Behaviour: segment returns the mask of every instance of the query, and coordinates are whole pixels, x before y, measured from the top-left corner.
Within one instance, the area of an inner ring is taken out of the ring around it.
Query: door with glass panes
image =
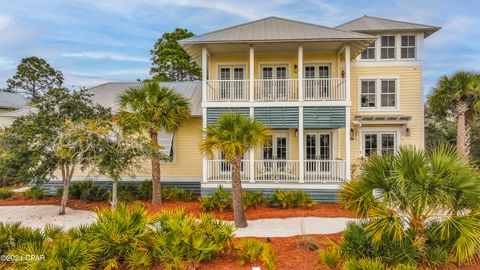
[[[330,172],[330,163],[327,161],[332,159],[332,134],[328,132],[314,131],[316,132],[305,132],[305,175],[313,174],[314,175],[321,173]]]
[[[245,82],[242,81],[245,79],[245,68],[242,66],[219,66],[219,79],[220,77],[219,86],[219,95],[220,100],[246,100],[246,93]]]
[[[266,145],[262,148],[262,158],[264,162],[263,166],[265,171],[275,173],[280,172],[280,173],[285,171],[286,162],[288,155],[288,147],[287,143],[288,139],[286,131],[285,133],[277,133],[270,136],[270,143]]]
[[[397,137],[395,132],[366,132],[362,134],[363,146],[363,155],[366,157],[370,156],[374,154],[392,154],[396,151],[397,147]]]
[[[329,97],[330,87],[331,83],[328,79],[330,76],[330,66],[327,64],[306,64],[304,68],[304,86],[305,90],[304,97],[306,99],[312,99],[316,100],[321,99],[325,99]]]
[[[287,79],[287,65],[277,65],[273,66],[267,65],[269,66],[261,66],[261,76],[262,82],[260,86],[260,99],[267,100],[287,100],[289,95],[287,87],[288,87],[286,79]]]

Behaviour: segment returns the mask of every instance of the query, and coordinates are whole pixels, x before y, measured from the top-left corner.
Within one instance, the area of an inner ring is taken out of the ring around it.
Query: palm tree
[[[216,124],[208,126],[205,131],[207,137],[201,141],[200,149],[207,157],[212,158],[215,151],[221,152],[230,163],[232,168],[232,192],[234,216],[235,224],[237,228],[242,228],[247,226],[247,222],[242,204],[242,190],[240,177],[241,163],[242,158],[247,150],[252,149],[257,149],[266,144],[269,140],[270,130],[263,124],[255,120],[243,116],[239,114],[227,113],[220,116]]]
[[[459,71],[450,76],[442,76],[433,91],[428,100],[430,109],[433,115],[441,119],[444,119],[453,114],[457,121],[457,148],[461,156],[468,157],[470,153],[470,129],[472,121],[476,118],[477,113],[480,112],[480,74],[463,71]]]
[[[157,82],[149,82],[140,86],[128,89],[119,98],[119,103],[121,110],[117,115],[118,122],[127,130],[132,130],[138,132],[148,132],[153,147],[158,149],[158,132],[165,131],[170,133],[174,132],[190,118],[190,102],[183,96],[172,89],[160,86]],[[161,203],[160,164],[160,160],[157,155],[152,154],[151,160],[152,168],[152,203],[157,204]]]
[[[435,241],[447,244],[450,255],[459,262],[465,262],[474,258],[480,249],[480,185],[480,175],[477,169],[457,153],[454,147],[441,146],[430,152],[421,151],[413,148],[402,148],[394,155],[371,156],[365,163],[361,174],[358,178],[344,184],[339,194],[339,200],[345,208],[354,212],[361,218],[369,219],[370,223],[366,228],[366,234],[375,241],[380,241],[384,237],[393,237],[392,242],[408,238],[425,249],[426,244]]]

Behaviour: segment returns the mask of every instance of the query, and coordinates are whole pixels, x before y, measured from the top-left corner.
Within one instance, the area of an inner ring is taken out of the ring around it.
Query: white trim
[[[421,61],[417,60],[410,60],[404,59],[402,60],[385,60],[378,62],[380,61],[358,61],[352,62],[352,67],[390,67],[409,66],[407,67],[414,66],[421,66]]]
[[[284,107],[317,106],[343,106],[347,107],[351,106],[351,101],[302,101],[304,102],[296,101],[286,101],[282,102],[278,101],[272,102],[259,102],[239,101],[237,102],[207,102],[203,107]]]
[[[367,111],[383,112],[400,111],[400,76],[396,75],[389,76],[387,75],[380,75],[378,76],[359,76],[357,79],[357,107],[359,112],[369,112]],[[381,106],[381,80],[395,80],[395,86],[396,90],[395,95],[396,93],[395,107],[385,107]],[[361,85],[362,81],[366,81],[369,80],[375,81],[375,94],[376,98],[375,103],[375,107],[361,107],[361,98],[362,92]]]
[[[337,156],[337,150],[340,150],[336,148],[337,137],[336,139],[337,134],[331,129],[308,129],[308,130],[304,132],[304,142],[305,142],[302,148],[304,151],[303,156],[306,161],[306,136],[309,135],[314,135],[319,139],[320,135],[326,135],[324,134],[330,135],[330,154],[329,152],[330,157],[325,160],[335,160]],[[316,142],[315,156],[318,156],[319,149],[319,141]],[[316,159],[314,160],[322,160],[320,159],[314,158]],[[334,129],[337,130],[339,129]]]
[[[405,33],[401,33],[403,34],[399,34],[400,44],[399,51],[400,51],[398,60],[399,59],[412,60],[417,60],[418,50],[418,38],[417,34],[413,33],[409,34]],[[402,48],[413,48],[415,49],[414,52],[415,57],[411,58],[402,58],[401,53]],[[415,46],[402,46],[402,37],[404,36],[413,36],[414,38]]]
[[[255,67],[254,60],[254,47],[252,46],[250,46],[249,53],[249,96],[249,100],[250,102],[254,102],[255,101],[254,92],[255,94],[254,88],[254,84],[255,80],[254,75],[254,65]]]
[[[401,127],[359,127],[360,143],[359,148],[361,157],[365,157],[364,150],[364,134],[374,133],[377,134],[383,134],[390,133],[388,134],[394,133],[395,135],[395,149],[398,150],[401,143]],[[377,146],[379,151],[381,151],[381,138],[377,141],[378,145]]]
[[[276,76],[276,68],[279,67],[286,67],[286,78],[284,79],[291,79],[290,72],[291,74],[290,66],[291,68],[291,61],[268,61],[266,62],[258,62],[257,64],[259,68],[258,69],[258,76],[259,80],[264,79],[262,75],[263,74],[262,69],[264,67],[272,67],[272,79],[277,79]]]
[[[299,116],[298,137],[298,145],[299,149],[298,150],[299,170],[299,181],[300,183],[304,183],[304,146],[305,142],[304,137],[304,107],[300,106],[299,109]]]
[[[386,33],[379,36],[379,54],[377,58],[376,56],[377,61],[390,61],[399,59],[398,56],[398,35],[396,34],[390,34]],[[382,45],[382,37],[390,37],[393,36],[394,38],[395,43],[393,47],[394,51],[394,58],[382,58],[381,55],[381,49],[384,48],[392,48],[392,46],[388,46],[384,47]]]
[[[242,189],[250,188],[267,189],[271,188],[276,189],[274,188],[283,189],[339,189],[341,186],[341,184],[326,184],[322,183],[314,184],[308,183],[310,184],[290,183],[291,184],[285,183],[281,184],[269,183],[242,183]],[[200,188],[216,188],[221,185],[225,188],[231,188],[231,183],[225,182],[218,183],[218,182],[214,183],[208,182],[210,183],[202,183]]]

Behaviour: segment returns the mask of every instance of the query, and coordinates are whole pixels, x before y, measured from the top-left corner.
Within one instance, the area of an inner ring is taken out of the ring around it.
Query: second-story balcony
[[[299,88],[299,79],[255,79],[253,83],[254,88],[253,95],[253,100],[262,102],[277,101],[300,101]],[[303,101],[341,101],[346,100],[346,80],[342,78],[310,78],[301,80]],[[250,80],[207,80],[207,96],[206,101],[211,102],[230,102],[251,101]]]

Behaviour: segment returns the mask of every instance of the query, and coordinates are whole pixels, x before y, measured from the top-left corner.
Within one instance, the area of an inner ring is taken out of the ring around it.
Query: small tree
[[[241,165],[242,158],[246,152],[251,149],[256,149],[264,145],[269,142],[270,134],[270,130],[263,124],[253,119],[248,118],[238,114],[229,113],[221,115],[216,124],[208,126],[206,130],[206,138],[200,143],[200,149],[207,157],[212,158],[215,151],[221,152],[225,155],[225,159],[231,163],[232,171],[231,175],[232,179],[232,195],[235,224],[237,228],[247,227],[247,223],[242,203],[242,191],[240,175]]]
[[[32,98],[33,101],[37,101],[50,87],[61,87],[64,79],[62,73],[54,68],[43,59],[36,57],[29,57],[27,58],[23,58],[17,68],[16,74],[11,78],[7,80],[7,91],[21,93]]]
[[[159,131],[174,132],[190,118],[190,102],[182,95],[169,88],[163,87],[155,82],[150,82],[138,87],[129,89],[125,93],[120,96],[119,101],[122,111],[117,114],[118,123],[127,131],[144,132],[148,132],[153,149],[159,149],[158,140]],[[157,155],[151,155],[152,171],[152,203],[157,204],[161,203],[160,160]]]
[[[151,53],[152,57],[152,67],[150,72],[153,76],[154,80],[163,81],[189,81],[198,80],[201,76],[201,69],[177,42],[180,40],[194,36],[194,34],[185,29],[176,28],[172,33],[164,33],[161,38],[157,40]]]

